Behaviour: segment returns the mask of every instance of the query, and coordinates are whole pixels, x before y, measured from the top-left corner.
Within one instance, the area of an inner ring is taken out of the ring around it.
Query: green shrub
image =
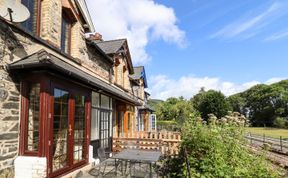
[[[188,170],[183,153],[185,149],[187,153],[187,158],[190,165],[190,169],[191,177],[212,178],[212,177],[227,178],[231,177],[264,178],[268,178],[279,177],[279,172],[271,170],[271,165],[265,160],[263,155],[252,154],[249,149],[245,146],[244,133],[244,127],[247,123],[244,117],[236,113],[229,113],[231,114],[219,120],[214,116],[210,114],[208,124],[201,119],[190,119],[183,128],[181,148],[181,153],[177,159],[173,158],[168,161],[167,167],[173,167],[173,161],[178,170],[174,171],[167,171],[166,174],[169,177],[183,177],[183,175],[187,175]]]

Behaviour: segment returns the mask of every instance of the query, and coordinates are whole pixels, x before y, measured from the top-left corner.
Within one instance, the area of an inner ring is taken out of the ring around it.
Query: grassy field
[[[251,132],[253,134],[263,135],[264,134],[267,136],[275,138],[280,138],[281,135],[283,139],[288,139],[288,129],[269,128],[259,127],[248,127],[247,130],[247,132]]]

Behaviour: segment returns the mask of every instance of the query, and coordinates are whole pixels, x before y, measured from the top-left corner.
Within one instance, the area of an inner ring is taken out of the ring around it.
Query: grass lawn
[[[251,132],[253,134],[263,135],[264,134],[267,136],[275,138],[280,138],[281,135],[283,139],[288,139],[288,129],[269,128],[265,127],[266,128],[262,127],[249,127],[245,130],[247,130],[247,132]]]

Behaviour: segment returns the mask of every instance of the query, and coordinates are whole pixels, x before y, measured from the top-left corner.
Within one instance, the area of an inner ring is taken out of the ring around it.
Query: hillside
[[[165,101],[157,99],[149,99],[148,101],[148,105],[154,110],[155,110],[157,105]]]

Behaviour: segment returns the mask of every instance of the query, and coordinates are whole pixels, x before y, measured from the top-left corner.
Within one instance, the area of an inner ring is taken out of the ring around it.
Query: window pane
[[[97,112],[98,114],[98,109],[96,109],[92,108],[92,112],[91,125],[91,140],[98,140],[99,138],[99,121],[98,116]]]
[[[113,119],[114,115],[114,112],[111,112],[109,116],[110,118],[110,124],[109,137],[112,137],[113,133],[112,132],[116,133],[115,132],[113,129],[113,125],[114,119],[113,121],[114,117]]]
[[[100,130],[101,128],[100,133],[100,144],[101,144],[100,146],[104,148],[108,148],[109,144],[109,128],[110,130],[109,122],[110,116],[112,113],[112,111],[103,110],[99,111],[101,112],[100,125],[101,125]]]
[[[30,15],[29,19],[22,23],[21,22],[21,26],[30,32],[35,34],[37,31],[37,27],[38,11],[38,0],[22,0],[21,3],[27,7],[30,13]]]
[[[110,107],[108,108],[112,109],[112,101],[113,101],[111,97],[110,100]]]
[[[156,129],[156,120],[155,115],[151,115],[151,123],[152,121],[151,125],[151,129],[154,130]]]
[[[108,96],[102,95],[101,96],[101,108],[105,109],[109,109],[110,107],[110,103],[109,105],[110,98]]]
[[[99,103],[100,99],[99,97],[99,93],[93,92],[92,93],[92,106],[97,107],[99,107]]]
[[[27,150],[32,151],[38,151],[39,135],[39,124],[40,118],[39,120],[40,104],[40,84],[38,83],[39,84],[34,84],[30,85],[30,89],[28,97],[28,117],[27,140]]]
[[[54,109],[53,130],[53,163],[52,161],[53,167],[53,171],[60,169],[66,166],[67,164],[67,152],[68,132],[68,110],[69,92],[58,89],[54,89]]]
[[[61,29],[62,27],[61,32],[61,50],[66,53],[69,53],[70,43],[71,29],[71,25],[69,21],[63,13],[62,16],[62,24]]]
[[[130,121],[131,123],[130,114],[132,113],[128,113],[128,131],[130,131]]]
[[[74,126],[74,159],[73,163],[76,163],[84,159],[84,155],[83,153],[84,149],[83,148],[84,144],[84,140],[85,122],[85,96],[77,95],[74,97],[75,101]]]

